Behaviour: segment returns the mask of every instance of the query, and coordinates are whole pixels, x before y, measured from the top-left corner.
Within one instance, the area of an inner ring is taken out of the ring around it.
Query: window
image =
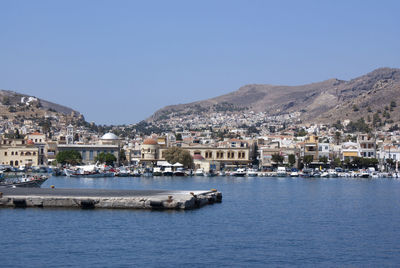
[[[4,156],[7,156],[7,152],[4,152]]]
[[[212,152],[206,152],[205,154],[205,158],[212,158]]]
[[[224,158],[224,153],[222,152],[217,152],[216,155],[217,158],[220,159]]]
[[[90,150],[89,153],[89,160],[93,160],[94,156],[93,158],[93,150]]]
[[[11,155],[14,155],[14,152],[12,150]]]

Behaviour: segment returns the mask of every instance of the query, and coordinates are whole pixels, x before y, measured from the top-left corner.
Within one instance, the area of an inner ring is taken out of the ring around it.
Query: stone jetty
[[[41,188],[0,188],[0,207],[42,207],[77,208],[90,209],[97,208],[120,209],[155,209],[159,210],[172,209],[177,209],[182,210],[199,208],[207,204],[220,203],[222,200],[222,194],[215,189],[204,191],[184,191],[162,190],[123,190],[89,189]]]

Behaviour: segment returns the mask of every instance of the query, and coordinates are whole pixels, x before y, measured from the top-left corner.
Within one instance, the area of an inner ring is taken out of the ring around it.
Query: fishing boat
[[[35,187],[39,188],[49,177],[48,176],[40,175],[31,176],[26,174],[20,177],[5,179],[4,180],[0,182],[0,187]]]

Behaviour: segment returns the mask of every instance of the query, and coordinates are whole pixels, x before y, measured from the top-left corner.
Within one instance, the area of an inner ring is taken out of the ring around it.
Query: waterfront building
[[[376,138],[369,134],[358,134],[357,139],[358,144],[359,142],[360,149],[360,153],[362,157],[367,158],[375,158],[376,156]]]
[[[340,157],[341,161],[346,161],[344,160],[348,159],[348,161],[353,161],[355,157],[360,157],[360,153],[359,144],[354,142],[346,142],[341,145]]]
[[[209,163],[215,163],[215,167],[219,166],[227,168],[230,168],[242,166],[247,166],[251,161],[250,147],[247,142],[243,141],[240,142],[235,140],[233,141],[228,141],[224,143],[226,145],[215,146],[203,145],[195,143],[190,144],[178,143],[178,144],[182,149],[187,150],[194,159],[202,160],[203,159]],[[144,140],[141,146],[141,156],[140,163],[155,165],[157,161],[165,160],[164,152],[170,147],[158,144],[157,140],[150,138]]]
[[[9,165],[13,167],[26,166],[37,166],[39,163],[39,149],[33,145],[35,144],[31,140],[21,139],[8,139],[4,138],[0,140],[0,163],[3,165]]]
[[[318,137],[314,135],[311,135],[306,137],[303,144],[302,145],[302,157],[304,157],[310,155],[313,157],[313,162],[319,162],[318,140]]]
[[[111,133],[105,133],[101,138],[98,144],[57,144],[57,151],[59,152],[63,151],[72,150],[78,151],[81,155],[83,164],[91,164],[95,163],[96,156],[103,152],[104,153],[110,153],[114,155],[117,160],[117,164],[119,164],[120,144],[120,139],[115,134]]]
[[[33,142],[34,146],[38,148],[38,164],[41,165],[47,165],[47,159],[46,154],[47,156],[46,149],[46,135],[42,133],[36,132],[34,132],[26,135],[28,142],[29,140]]]

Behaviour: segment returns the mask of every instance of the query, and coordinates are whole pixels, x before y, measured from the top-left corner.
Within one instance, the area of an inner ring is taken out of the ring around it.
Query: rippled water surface
[[[53,185],[59,188],[155,189],[198,190],[216,188],[223,193],[223,202],[192,211],[92,210],[66,209],[0,209],[0,267],[148,267],[182,267],[217,266],[222,267],[241,266],[254,267],[277,266],[395,266],[400,264],[400,181],[387,179],[370,180],[279,178],[235,178],[225,177],[203,178],[107,178],[85,179],[52,177],[42,187]]]

